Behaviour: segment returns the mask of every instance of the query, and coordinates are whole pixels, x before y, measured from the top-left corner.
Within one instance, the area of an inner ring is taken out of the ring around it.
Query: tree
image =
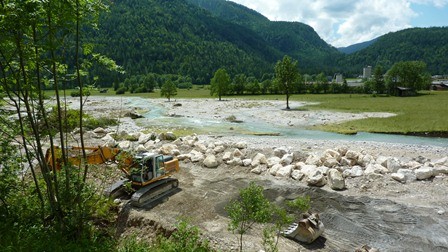
[[[233,79],[232,85],[233,87],[233,92],[238,95],[242,95],[243,94],[245,90],[245,86],[247,78],[245,74],[237,74]]]
[[[243,235],[256,223],[264,223],[270,220],[271,216],[271,210],[270,203],[263,194],[263,187],[257,185],[253,182],[251,182],[248,187],[240,190],[238,199],[231,202],[225,208],[228,214],[230,219],[229,228],[232,232],[239,234],[240,251],[244,250],[243,249]]]
[[[430,84],[430,77],[426,70],[426,64],[421,61],[404,61],[394,64],[387,74],[386,82],[390,93],[395,93],[395,88],[398,86],[410,88],[416,91],[424,89]]]
[[[385,82],[384,82],[382,66],[381,65],[377,65],[374,70],[373,81],[373,87],[375,91],[379,94],[381,94],[385,92]]]
[[[104,6],[101,0],[39,1],[25,1],[3,0],[0,4],[0,89],[5,92],[18,117],[14,127],[20,132],[13,139],[20,138],[19,144],[32,179],[31,184],[24,182],[23,191],[29,190],[24,198],[34,203],[28,219],[23,221],[20,225],[32,225],[37,228],[46,226],[41,230],[56,230],[60,236],[76,240],[89,236],[92,229],[85,227],[93,220],[92,203],[98,199],[90,194],[93,190],[88,186],[87,175],[89,170],[87,165],[80,165],[77,169],[73,169],[68,161],[66,152],[61,150],[61,161],[64,171],[58,172],[47,163],[45,157],[47,138],[53,157],[56,143],[65,151],[68,140],[66,106],[60,90],[65,84],[66,76],[73,76],[71,80],[79,90],[79,108],[76,119],[79,130],[79,144],[84,147],[83,107],[85,102],[84,92],[89,71],[93,61],[115,65],[109,59],[93,52],[92,46],[82,41],[81,34],[95,25],[100,11]],[[44,91],[49,85],[53,86],[56,105],[54,111],[57,119],[54,128],[58,134],[51,130],[50,120]],[[20,208],[13,214],[21,214],[21,210],[26,211],[26,205],[19,201]],[[1,128],[8,127],[8,120],[0,120]],[[84,159],[87,153],[82,152]]]
[[[216,95],[219,97],[219,101],[221,101],[222,96],[227,94],[229,90],[230,81],[230,77],[227,72],[224,68],[220,68],[215,72],[214,76],[211,80],[211,84],[210,93],[212,95]]]
[[[161,96],[165,96],[168,100],[169,101],[172,96],[176,96],[177,94],[177,88],[175,84],[169,79],[162,85],[161,90]]]
[[[296,87],[298,84],[300,77],[298,69],[298,62],[293,60],[288,56],[284,56],[283,60],[276,63],[275,68],[275,77],[278,84],[281,90],[286,96],[286,109],[290,109],[289,104],[289,99],[293,92],[297,89]]]

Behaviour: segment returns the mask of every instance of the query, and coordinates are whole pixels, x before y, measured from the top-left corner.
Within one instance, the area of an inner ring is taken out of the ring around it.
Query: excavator
[[[125,184],[130,183],[134,192],[131,197],[130,201],[133,206],[140,207],[147,205],[170,194],[178,188],[178,180],[170,176],[179,171],[179,164],[178,160],[172,156],[169,156],[147,152],[138,153],[133,155],[118,148],[102,147],[85,147],[86,155],[85,159],[82,158],[82,147],[71,147],[63,149],[55,145],[54,149],[49,148],[46,153],[46,161],[49,166],[58,170],[62,170],[62,151],[65,151],[69,163],[74,166],[79,166],[84,162],[88,164],[92,164],[117,163],[120,170],[124,173],[126,178],[115,183],[104,192],[109,197],[116,198],[125,193]]]

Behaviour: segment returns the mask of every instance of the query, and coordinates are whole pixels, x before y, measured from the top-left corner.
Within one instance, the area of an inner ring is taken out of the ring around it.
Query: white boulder
[[[281,158],[280,163],[283,165],[290,165],[293,161],[293,154],[286,154]]]
[[[423,180],[428,179],[434,176],[434,168],[425,166],[418,169],[414,170],[417,180]]]
[[[205,167],[210,168],[215,168],[219,166],[219,164],[217,160],[215,155],[209,155],[204,159],[203,163]]]
[[[281,158],[286,154],[288,153],[288,149],[285,147],[277,147],[279,148],[275,148],[274,151],[274,155],[277,157]]]
[[[298,181],[302,179],[305,176],[301,171],[297,170],[293,170],[291,174],[291,176],[294,180],[298,180]]]
[[[267,164],[267,160],[265,155],[261,153],[257,153],[252,159],[251,166],[254,167],[255,167],[261,164]]]
[[[342,190],[346,188],[345,181],[341,173],[336,169],[330,169],[328,172],[328,183],[330,187],[334,190]]]
[[[281,167],[277,170],[276,175],[278,177],[287,177],[287,178],[291,176],[292,171],[294,170],[294,166],[292,165],[286,165],[288,166]]]
[[[267,161],[267,165],[269,168],[277,164],[279,164],[281,159],[279,157],[275,156],[268,158]]]

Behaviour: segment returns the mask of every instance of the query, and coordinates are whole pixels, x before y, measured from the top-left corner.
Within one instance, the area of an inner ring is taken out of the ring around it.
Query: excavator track
[[[171,178],[166,178],[168,179],[163,179],[142,188],[141,188],[134,193],[131,198],[131,203],[133,206],[140,207],[147,205],[166,196],[176,190],[177,190],[179,183],[177,179]]]

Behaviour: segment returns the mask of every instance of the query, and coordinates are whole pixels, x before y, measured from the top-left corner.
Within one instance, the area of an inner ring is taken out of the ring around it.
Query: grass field
[[[394,113],[398,116],[386,118],[371,118],[347,122],[339,124],[333,124],[316,127],[321,130],[349,134],[360,132],[411,134],[437,136],[448,136],[448,92],[427,91],[416,97],[386,97],[366,95],[350,94],[333,94],[293,95],[290,99],[296,101],[318,102],[320,104],[314,105],[309,105],[304,109],[313,110],[323,110],[349,112],[353,113],[366,112],[387,112]],[[189,99],[198,98],[210,98],[210,92],[207,87],[195,86],[190,90],[183,90],[179,89],[177,95],[171,99],[185,98]],[[255,96],[240,96],[223,97],[224,99],[237,98],[259,100],[285,100],[285,95],[259,95]],[[137,94],[125,94],[125,96],[136,96],[146,98],[161,98],[160,93],[157,91],[153,93]],[[110,89],[108,93],[103,94],[93,90],[92,95],[107,96],[115,96],[114,90]],[[65,92],[69,95],[70,91]]]

